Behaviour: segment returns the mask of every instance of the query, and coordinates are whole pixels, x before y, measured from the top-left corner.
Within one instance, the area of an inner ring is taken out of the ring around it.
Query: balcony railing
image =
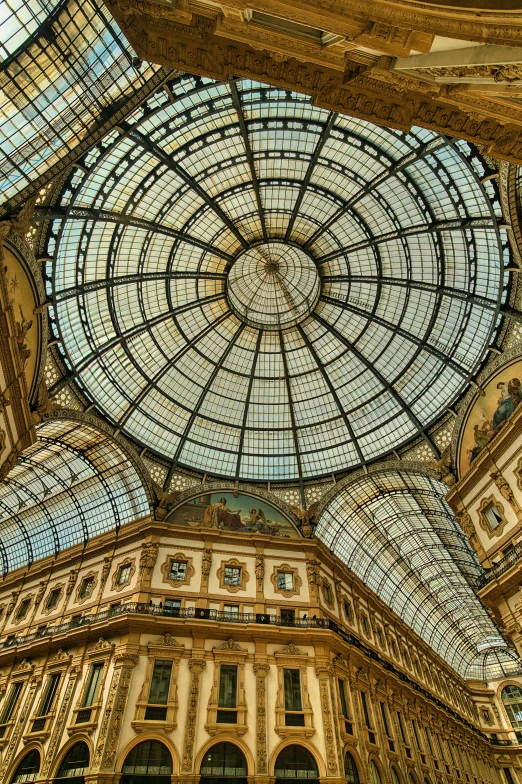
[[[259,613],[233,613],[211,609],[195,608],[176,608],[149,603],[129,602],[94,613],[75,618],[63,624],[48,627],[27,635],[20,635],[0,643],[0,652],[27,645],[35,641],[58,636],[70,631],[130,614],[142,614],[169,618],[192,619],[248,624],[258,624],[290,628],[331,630],[349,644],[357,648],[367,657],[377,662],[385,669],[393,673],[402,681],[453,718],[465,724],[469,729],[478,734],[485,740],[498,745],[511,745],[493,740],[445,703],[373,650],[364,645],[359,638],[342,629],[336,622],[329,618],[303,617],[292,619],[284,619],[275,615]]]
[[[502,560],[491,568],[485,571],[484,574],[479,577],[477,583],[477,589],[480,589],[495,579],[499,577],[507,571],[522,558],[522,542],[517,544],[506,554]]]

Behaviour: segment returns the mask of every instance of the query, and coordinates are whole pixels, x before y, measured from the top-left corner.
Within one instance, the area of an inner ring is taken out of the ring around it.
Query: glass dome
[[[170,97],[158,97],[108,139],[86,173],[76,173],[64,220],[54,222],[55,259],[49,291],[54,303],[51,313],[70,375],[111,423],[144,447],[178,465],[220,476],[253,481],[308,479],[368,463],[425,433],[463,391],[481,362],[497,322],[502,289],[502,249],[494,209],[480,180],[487,170],[471,147],[419,128],[406,134],[313,107],[309,97],[246,81],[223,84],[186,76],[173,83]]]

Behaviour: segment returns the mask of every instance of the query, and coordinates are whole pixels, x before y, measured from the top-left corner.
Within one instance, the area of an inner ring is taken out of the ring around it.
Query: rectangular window
[[[82,707],[88,707],[94,704],[100,684],[103,670],[103,662],[96,662],[91,667],[86,687],[82,704]]]
[[[508,784],[515,784],[513,776],[510,768],[503,768],[504,772],[507,783]]]
[[[323,596],[326,603],[331,604],[332,602],[332,594],[330,586],[327,584],[323,584]]]
[[[484,510],[484,514],[487,521],[492,531],[493,530],[500,526],[503,522],[502,517],[495,505],[492,504]]]
[[[225,566],[224,571],[224,584],[227,585],[237,586],[241,584],[241,567],[231,566]]]
[[[50,592],[47,603],[47,609],[50,610],[54,609],[57,605],[60,597],[61,589],[55,588]]]
[[[129,582],[130,578],[131,564],[125,564],[119,568],[117,584],[122,585]]]
[[[388,718],[387,711],[385,703],[381,702],[380,705],[382,718],[386,736],[389,738],[392,738],[392,735]]]
[[[171,561],[170,565],[169,574],[169,578],[173,580],[182,581],[186,579],[187,566],[187,562],[177,561]]]
[[[23,600],[19,606],[16,616],[16,619],[19,620],[23,619],[26,615],[28,611],[31,602],[30,598]]]
[[[432,757],[436,757],[435,756],[432,743],[431,738],[428,727],[427,726],[423,729],[425,729],[425,731],[428,747]]]
[[[283,672],[284,680],[284,686],[285,708],[286,711],[302,711],[301,682],[300,674],[301,676],[300,669],[290,669],[284,668]]]
[[[411,722],[413,728],[415,740],[416,742],[417,747],[421,752],[423,749],[418,732],[416,721],[413,718]]]
[[[406,733],[406,729],[404,725],[403,717],[401,712],[397,712],[398,723],[399,725],[402,740],[404,744],[404,745],[409,746],[409,742]]]
[[[164,606],[165,615],[179,616],[181,607],[181,600],[177,600],[167,599]]]
[[[238,618],[239,614],[239,605],[224,605],[223,611],[225,614],[225,620],[233,620]]]
[[[291,609],[281,609],[280,613],[281,623],[285,625],[294,625],[295,619],[295,610]]]
[[[350,717],[348,706],[348,702],[346,692],[346,684],[343,679],[339,678],[338,680],[340,699],[342,714],[344,718],[349,719]]]
[[[221,664],[220,669],[218,704],[218,708],[228,708],[235,709],[237,706],[237,679],[238,669],[237,665]]]
[[[361,690],[361,699],[363,708],[363,712],[366,725],[369,729],[373,729],[369,707],[366,693]]]
[[[293,573],[283,572],[278,572],[277,577],[277,583],[278,589],[283,590],[293,590],[293,580],[294,578]]]
[[[46,716],[50,713],[57,690],[59,682],[61,677],[61,673],[53,673],[48,677],[44,693],[36,716]]]
[[[80,591],[80,598],[84,599],[90,597],[92,593],[94,585],[94,577],[88,577],[83,580]]]
[[[22,690],[23,682],[17,682],[12,684],[1,715],[0,723],[5,724],[10,721]]]
[[[149,704],[166,705],[168,700],[169,689],[172,670],[172,660],[155,660],[148,700]]]

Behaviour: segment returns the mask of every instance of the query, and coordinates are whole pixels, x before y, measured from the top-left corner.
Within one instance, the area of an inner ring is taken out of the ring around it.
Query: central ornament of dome
[[[228,274],[227,283],[227,296],[229,304],[236,316],[249,325],[257,328],[275,330],[292,326],[304,320],[313,310],[320,295],[321,283],[317,268],[311,256],[300,248],[278,241],[271,241],[249,248],[236,259]]]

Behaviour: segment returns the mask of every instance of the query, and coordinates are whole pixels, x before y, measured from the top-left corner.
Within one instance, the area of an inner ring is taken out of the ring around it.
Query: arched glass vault
[[[87,541],[98,534],[117,529],[123,524],[144,516],[150,512],[149,500],[141,476],[129,455],[107,434],[85,421],[62,418],[52,418],[38,427],[36,443],[25,451],[17,464],[0,487],[0,564],[4,575],[16,568],[30,565],[36,560],[58,553],[68,547]]]
[[[246,81],[223,84],[186,76],[171,84],[171,97],[158,97],[110,137],[87,159],[88,173],[76,172],[61,200],[62,217],[53,221],[49,246],[56,260],[47,266],[48,292],[54,303],[50,313],[70,376],[113,424],[146,448],[178,465],[225,477],[255,481],[309,479],[369,463],[419,436],[429,441],[428,429],[466,386],[480,364],[497,324],[502,294],[502,250],[494,204],[480,180],[487,173],[486,164],[470,146],[421,129],[400,133],[312,106],[309,97]]]
[[[362,474],[350,479],[324,499],[318,512],[317,536],[382,600],[463,677],[484,680],[522,672],[521,662],[507,647],[474,591],[477,578],[482,571],[466,537],[458,525],[444,498],[446,487],[436,479],[405,467],[388,468],[385,464],[367,474]]]
[[[147,65],[139,70],[134,65],[136,57],[102,0],[3,0],[0,10],[0,182],[1,202],[13,198],[60,161],[66,160],[70,152],[95,131],[97,125],[112,116],[117,108],[125,114],[122,104],[126,99],[130,112],[134,95],[147,86],[159,66]],[[150,91],[144,90],[142,100]]]

